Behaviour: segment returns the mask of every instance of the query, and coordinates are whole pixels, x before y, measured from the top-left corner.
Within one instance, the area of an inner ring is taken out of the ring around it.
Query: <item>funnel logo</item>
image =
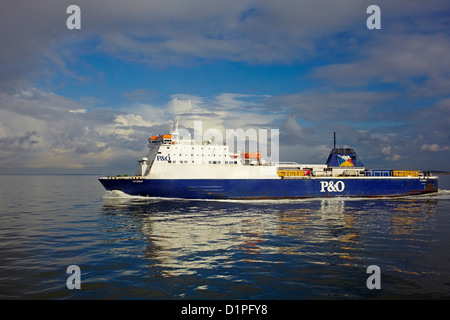
[[[353,167],[354,165],[352,161],[350,156],[344,155],[338,155],[339,166],[342,167]]]

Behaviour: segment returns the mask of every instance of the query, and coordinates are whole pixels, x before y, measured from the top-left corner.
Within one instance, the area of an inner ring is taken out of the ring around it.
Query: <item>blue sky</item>
[[[450,148],[450,4],[446,1],[390,1],[272,0],[221,1],[200,0],[108,1],[29,1],[19,0],[0,3],[0,148],[0,172],[92,172],[134,169],[136,159],[145,154],[147,135],[164,131],[175,118],[181,126],[191,129],[195,120],[202,120],[204,128],[232,129],[265,128],[280,130],[280,159],[288,161],[323,163],[332,145],[332,133],[337,131],[338,145],[354,147],[367,167],[449,170]],[[81,30],[70,30],[66,28],[67,6],[77,4],[81,10]],[[373,3],[381,8],[381,29],[368,30],[366,8]]]

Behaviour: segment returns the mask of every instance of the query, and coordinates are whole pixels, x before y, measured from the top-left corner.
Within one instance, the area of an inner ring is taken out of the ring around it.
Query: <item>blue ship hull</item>
[[[435,192],[438,190],[438,180],[434,178],[326,178],[300,179],[222,179],[218,180],[208,179],[149,179],[115,178],[99,178],[99,180],[107,191],[118,190],[130,195],[154,197],[194,199],[286,199],[328,197],[383,197],[413,195]]]

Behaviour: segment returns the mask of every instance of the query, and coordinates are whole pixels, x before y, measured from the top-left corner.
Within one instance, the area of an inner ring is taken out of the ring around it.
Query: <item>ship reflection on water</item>
[[[384,253],[402,245],[407,251],[411,243],[421,237],[421,230],[433,227],[436,203],[432,198],[418,201],[405,199],[390,200],[364,200],[336,199],[326,200],[255,202],[162,200],[141,198],[107,198],[104,203],[103,210],[109,230],[121,235],[120,239],[112,240],[110,246],[123,241],[123,229],[132,226],[143,242],[141,253],[148,260],[150,276],[169,277],[184,275],[196,275],[211,279],[224,279],[236,281],[248,281],[249,267],[266,276],[283,277],[282,271],[304,267],[324,266],[365,268],[370,264],[379,263]],[[396,270],[404,270],[404,266],[392,266]],[[293,274],[287,271],[292,282]]]

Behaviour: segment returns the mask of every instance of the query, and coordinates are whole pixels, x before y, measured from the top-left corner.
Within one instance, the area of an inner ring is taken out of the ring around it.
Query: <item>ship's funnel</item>
[[[328,157],[326,164],[330,167],[364,167],[363,163],[359,159],[354,150],[350,148],[333,148]]]

